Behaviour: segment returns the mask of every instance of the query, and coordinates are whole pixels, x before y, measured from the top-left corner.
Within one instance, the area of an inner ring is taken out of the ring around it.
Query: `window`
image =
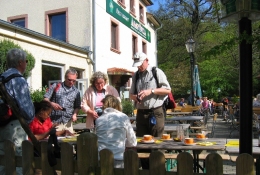
[[[28,19],[28,15],[20,15],[18,16],[8,17],[7,21],[20,26],[26,28],[28,27],[28,23],[27,21]]]
[[[133,56],[138,50],[137,47],[138,49],[137,43],[138,45],[138,38],[137,37],[133,35],[132,38],[132,52]]]
[[[120,53],[119,48],[119,27],[118,23],[117,23],[113,21],[111,21],[111,50],[115,52]]]
[[[67,9],[61,9],[59,10],[55,10],[47,12],[46,13],[46,19],[47,17],[46,24],[46,33],[48,36],[52,36],[53,38],[58,39],[65,42],[68,42],[67,33],[68,33],[67,14]]]
[[[139,18],[140,22],[144,23],[144,9],[142,5],[139,5]]]
[[[126,8],[125,4],[125,0],[118,0],[118,4],[119,4],[124,8]]]
[[[147,54],[147,46],[146,42],[142,41],[142,49],[143,53]]]
[[[135,0],[130,0],[130,13],[133,15],[135,15]]]

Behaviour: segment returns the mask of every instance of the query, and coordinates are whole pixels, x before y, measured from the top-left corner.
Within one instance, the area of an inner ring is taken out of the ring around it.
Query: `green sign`
[[[148,41],[151,42],[151,35],[150,31],[143,26],[139,21],[134,18],[128,13],[120,6],[112,0],[107,0],[106,3],[106,12],[108,13],[115,18],[121,22],[129,28]]]

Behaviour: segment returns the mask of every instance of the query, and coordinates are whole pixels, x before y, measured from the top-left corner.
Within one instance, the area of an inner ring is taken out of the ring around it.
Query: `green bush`
[[[30,93],[31,97],[33,102],[39,102],[43,100],[44,99],[44,95],[46,92],[47,87],[42,87],[41,89],[33,90],[31,88]]]
[[[122,99],[121,101],[122,107],[122,112],[129,116],[133,114],[134,106],[131,100],[126,99]]]
[[[32,54],[22,48],[18,45],[13,42],[14,41],[3,39],[5,40],[0,40],[0,74],[6,71],[7,69],[6,60],[6,56],[8,51],[13,48],[18,48],[24,50],[26,52],[27,56],[26,58],[28,61],[25,72],[24,73],[23,75],[26,79],[30,74],[32,69],[34,68],[35,64],[35,59],[32,55]]]

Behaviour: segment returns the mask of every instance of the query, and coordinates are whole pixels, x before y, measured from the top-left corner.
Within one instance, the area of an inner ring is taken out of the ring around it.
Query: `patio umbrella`
[[[194,72],[193,77],[194,75],[193,80],[194,80],[193,84],[194,92],[195,94],[193,95],[197,96],[202,97],[201,87],[199,78],[198,65],[195,65],[194,68]]]

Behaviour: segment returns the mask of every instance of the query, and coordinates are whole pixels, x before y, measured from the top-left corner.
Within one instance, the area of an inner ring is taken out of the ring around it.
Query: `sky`
[[[159,1],[162,3],[164,1],[162,0],[152,0],[153,4],[153,5],[147,7],[149,11],[150,10],[158,10],[159,6]]]

